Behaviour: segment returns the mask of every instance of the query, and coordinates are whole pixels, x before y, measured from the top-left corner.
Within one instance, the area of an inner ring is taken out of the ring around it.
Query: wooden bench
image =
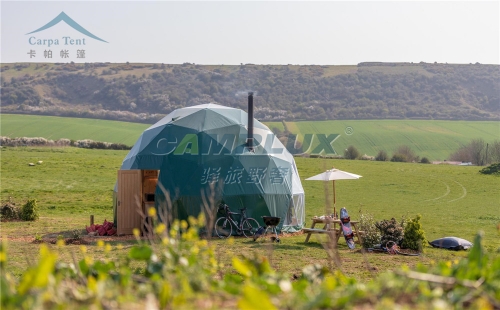
[[[304,233],[311,234],[321,234],[330,233],[334,233],[334,231],[332,230],[328,230],[316,228],[304,228],[303,231]]]
[[[312,224],[311,228],[304,228],[303,232],[307,235],[305,240],[306,244],[309,240],[312,234],[329,234],[332,240],[337,244],[339,239],[342,234],[340,224],[341,226],[341,220],[328,217],[312,217]],[[365,233],[362,231],[358,231],[357,228],[358,221],[350,221],[351,225],[353,229],[353,233],[357,240],[354,241],[361,245],[362,235]],[[318,228],[314,228],[317,223],[321,223],[325,225],[322,229]],[[337,229],[337,223],[339,226]]]

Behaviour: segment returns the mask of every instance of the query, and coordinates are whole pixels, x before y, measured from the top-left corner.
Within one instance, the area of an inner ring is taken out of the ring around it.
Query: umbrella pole
[[[333,182],[333,202],[334,211],[333,213],[335,218],[336,214],[336,202],[335,187],[335,180],[331,181]]]

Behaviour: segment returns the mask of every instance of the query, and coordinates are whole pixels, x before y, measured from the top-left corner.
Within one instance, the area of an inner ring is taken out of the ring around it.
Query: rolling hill
[[[453,120],[500,120],[500,67],[496,65],[470,64],[466,65],[427,63],[362,63],[350,66],[337,66],[263,65],[243,64],[239,66],[211,66],[186,63],[177,65],[165,64],[57,63],[53,64],[27,63],[1,64],[1,97],[3,113],[37,114],[108,119],[152,123],[176,108],[210,102],[246,109],[246,90],[256,91],[256,118],[266,121],[328,120],[351,119],[430,119]]]

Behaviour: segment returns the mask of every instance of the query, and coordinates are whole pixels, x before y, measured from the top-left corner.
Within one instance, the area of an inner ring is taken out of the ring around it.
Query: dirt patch
[[[90,241],[92,242],[96,242],[99,240],[106,241],[104,242],[123,241],[129,241],[136,240],[136,237],[132,235],[128,235],[118,236],[114,235],[116,236],[97,236],[85,237],[85,239]],[[147,240],[147,238],[141,237],[141,240]]]
[[[63,239],[65,245],[87,245],[92,243],[87,240],[83,239],[65,238],[67,239]],[[58,239],[54,238],[50,239],[36,239],[31,241],[31,243],[36,244],[48,243],[53,244],[57,244]]]
[[[19,237],[6,236],[9,241],[30,243],[37,244],[45,243],[56,244],[59,236],[67,237],[63,239],[66,245],[89,245],[94,244],[100,240],[106,242],[123,242],[134,241],[138,239],[134,235],[110,236],[91,236],[83,234],[78,238],[69,238],[70,231],[61,231],[63,232],[52,233],[44,235],[41,239],[36,240],[33,236]],[[300,235],[304,235],[302,231],[292,233],[283,233],[278,235],[279,239],[286,238]],[[149,240],[149,237],[141,237],[140,240]],[[235,238],[246,238],[243,236],[235,236]],[[272,237],[269,232],[267,237]]]

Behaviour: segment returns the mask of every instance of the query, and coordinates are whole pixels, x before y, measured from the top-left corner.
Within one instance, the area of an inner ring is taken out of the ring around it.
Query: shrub
[[[386,151],[382,150],[380,150],[375,158],[376,161],[387,161],[388,159],[388,155]]]
[[[402,240],[404,235],[403,222],[399,223],[393,218],[390,220],[383,220],[375,224],[376,227],[380,232],[382,236],[381,239],[381,245],[386,247],[387,242],[392,241],[396,243],[397,245],[401,245]]]
[[[77,229],[78,230],[73,230],[71,231],[71,235],[73,239],[77,240],[81,239],[81,233],[82,233],[81,231]]]
[[[39,215],[37,207],[37,203],[36,199],[31,199],[27,201],[27,203],[22,206],[20,214],[20,218],[25,221],[34,221],[38,219]]]
[[[480,138],[481,139],[475,139],[471,140],[468,144],[461,147],[456,151],[450,155],[450,160],[454,161],[471,162],[476,165],[483,165],[486,154],[486,144],[484,140]]]
[[[431,163],[430,162],[428,158],[426,157],[422,157],[422,160],[421,158],[420,163],[427,164]]]
[[[397,160],[392,160],[391,158],[391,161],[400,161],[400,159],[404,158],[404,161],[409,162],[418,162],[419,158],[409,146],[405,145],[400,145],[395,151],[393,155],[393,158],[395,158],[395,155]]]
[[[0,215],[2,220],[18,220],[19,218],[19,208],[13,203],[9,202],[7,203],[1,207],[0,211]]]
[[[496,164],[492,164],[480,170],[479,172],[483,174],[487,174],[500,175],[500,163],[494,163]]]
[[[401,154],[394,154],[391,159],[391,162],[407,162],[407,159],[405,155]]]
[[[344,157],[345,159],[349,159],[353,160],[358,158],[360,157],[360,153],[357,149],[357,148],[351,145],[344,151]]]
[[[358,223],[359,230],[363,231],[362,240],[362,246],[365,248],[372,248],[375,244],[380,244],[381,239],[381,235],[379,231],[376,226],[376,222],[371,214],[360,214],[359,225]]]
[[[426,240],[425,235],[420,222],[421,215],[417,215],[414,219],[408,219],[404,228],[404,237],[401,246],[404,248],[415,250],[420,250],[421,252],[422,247]]]
[[[43,241],[42,240],[42,236],[40,234],[36,233],[35,232],[34,241],[39,242]]]

